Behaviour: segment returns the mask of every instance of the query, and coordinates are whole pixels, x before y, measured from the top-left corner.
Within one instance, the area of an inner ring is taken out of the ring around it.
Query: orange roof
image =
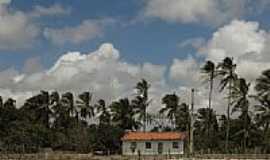
[[[122,141],[140,140],[183,140],[187,137],[186,133],[182,132],[128,132],[122,137]]]

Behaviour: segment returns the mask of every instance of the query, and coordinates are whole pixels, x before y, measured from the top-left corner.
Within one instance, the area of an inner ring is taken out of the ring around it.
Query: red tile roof
[[[127,132],[122,138],[121,140],[124,141],[141,140],[184,140],[187,136],[188,135],[184,132]]]

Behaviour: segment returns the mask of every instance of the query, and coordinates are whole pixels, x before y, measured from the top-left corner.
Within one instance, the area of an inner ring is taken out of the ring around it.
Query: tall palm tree
[[[211,61],[207,61],[203,66],[201,69],[201,72],[207,76],[207,82],[209,82],[209,93],[208,102],[208,106],[209,110],[208,108],[209,114],[208,112],[209,118],[211,118],[210,112],[212,107],[212,96],[214,81],[215,76],[216,78],[216,68],[215,63]],[[207,132],[208,138],[210,137],[209,133],[210,128],[210,124],[208,124],[208,130]],[[208,121],[210,122],[212,120]]]
[[[226,152],[228,152],[229,136],[230,132],[230,116],[231,106],[232,88],[237,78],[237,74],[235,72],[236,68],[236,64],[234,64],[233,59],[233,58],[226,57],[222,62],[218,64],[217,69],[218,67],[217,74],[221,77],[220,86],[220,91],[223,91],[226,87],[228,91],[228,97],[227,116],[228,121],[227,119],[226,135],[226,139],[225,146]]]
[[[237,79],[237,80],[232,88],[232,103],[233,107],[232,111],[234,112],[236,111],[240,111],[241,113],[240,117],[242,118],[244,122],[243,127],[244,136],[243,139],[243,148],[244,152],[246,151],[248,134],[249,129],[248,122],[250,118],[249,115],[249,104],[248,95],[250,83],[247,83],[245,79],[241,78],[239,79]]]
[[[135,88],[137,90],[137,94],[135,98],[132,102],[133,106],[136,108],[136,112],[139,116],[139,119],[143,121],[143,128],[144,132],[146,130],[147,116],[147,107],[149,106],[150,102],[148,96],[148,91],[150,87],[150,84],[144,79],[143,79],[139,82],[138,82]]]
[[[92,99],[92,94],[91,96],[90,92],[85,92],[81,93],[78,97],[79,99],[75,102],[77,103],[77,107],[80,108],[80,116],[86,120],[87,118],[91,118],[94,117],[94,106],[90,105],[90,103]]]
[[[100,99],[96,105],[97,113],[99,113],[99,121],[100,125],[109,125],[110,123],[111,116],[106,106],[106,104],[105,100],[101,99]]]
[[[137,130],[140,126],[140,122],[136,121],[135,114],[136,116],[136,114],[133,107],[130,103],[127,97],[124,99],[120,99],[119,101],[113,102],[110,106],[111,114],[112,118],[112,122],[116,125],[125,130],[132,130],[136,129]]]
[[[256,84],[255,89],[257,92],[259,96],[267,94],[268,95],[270,95],[270,69],[263,71],[261,76],[257,79],[256,80]]]

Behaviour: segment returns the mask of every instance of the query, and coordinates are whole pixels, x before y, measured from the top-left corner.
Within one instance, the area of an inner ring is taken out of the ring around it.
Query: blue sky
[[[110,0],[112,1],[104,0],[79,1],[69,0],[31,0],[27,1],[19,0],[13,0],[9,7],[14,10],[18,10],[26,12],[31,12],[35,6],[49,7],[56,4],[60,5],[65,9],[70,9],[71,11],[68,15],[52,16],[48,17],[46,16],[38,18],[36,23],[44,27],[60,28],[69,26],[70,27],[79,25],[83,21],[87,19],[91,19],[110,18],[116,20],[115,24],[105,27],[103,35],[93,39],[84,41],[80,44],[67,44],[59,46],[53,44],[41,35],[37,39],[38,43],[33,44],[32,48],[11,50],[1,50],[0,53],[1,58],[0,62],[5,68],[13,66],[20,69],[27,59],[34,56],[39,57],[44,66],[48,67],[54,63],[60,55],[65,53],[68,51],[76,51],[87,52],[95,50],[102,42],[109,42],[119,49],[123,58],[133,63],[150,62],[158,64],[170,64],[173,58],[183,58],[194,51],[190,47],[180,48],[178,44],[187,39],[199,37],[210,37],[215,28],[211,26],[195,24],[184,24],[173,22],[166,22],[156,19],[136,20],[144,10],[145,1],[141,0],[130,0],[122,1]]]
[[[270,0],[264,0],[159,0],[15,0],[0,0],[0,96],[6,97],[15,97],[19,102],[43,89],[45,90],[72,91],[76,93],[86,90],[93,92],[96,97],[110,100],[121,97],[128,97],[132,94],[134,86],[138,80],[145,77],[151,84],[150,95],[153,99],[153,107],[160,106],[160,98],[164,93],[175,92],[187,98],[191,87],[198,88],[198,100],[197,104],[203,107],[207,102],[207,87],[200,82],[201,78],[200,69],[205,60],[209,59],[217,63],[227,56],[233,57],[237,63],[237,73],[242,77],[253,83],[262,71],[270,67],[270,31]],[[224,96],[217,92],[216,102],[219,107]]]

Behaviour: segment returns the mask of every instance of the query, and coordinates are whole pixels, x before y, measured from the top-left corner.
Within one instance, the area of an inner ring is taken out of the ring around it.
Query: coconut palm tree
[[[90,105],[90,103],[92,99],[92,94],[91,96],[90,92],[84,92],[82,93],[77,97],[80,98],[76,101],[77,105],[77,106],[80,110],[80,117],[84,118],[86,120],[87,118],[91,118],[94,117],[94,106]]]
[[[162,99],[162,104],[165,104],[165,107],[160,109],[159,113],[162,114],[166,113],[167,118],[171,121],[175,129],[176,125],[176,116],[179,106],[179,98],[174,92],[173,94],[169,94],[165,95]]]
[[[268,146],[270,146],[269,139],[268,141],[269,134],[268,136],[270,125],[270,97],[266,95],[262,96],[256,97],[256,99],[259,103],[254,106],[255,108],[256,113],[256,117],[257,125],[263,128],[263,138],[264,142],[263,143],[266,150],[267,145]]]
[[[222,62],[218,64],[217,69],[218,67],[217,74],[221,77],[220,84],[220,91],[224,91],[225,88],[227,88],[228,92],[228,98],[227,115],[227,119],[226,136],[226,140],[225,147],[227,153],[228,151],[229,138],[230,130],[230,116],[231,106],[232,88],[237,78],[237,74],[235,72],[236,68],[236,64],[234,64],[233,59],[233,58],[226,57]]]
[[[64,109],[67,113],[69,116],[78,118],[78,111],[76,110],[76,106],[74,104],[74,97],[72,93],[71,92],[67,92],[63,94],[60,103],[61,101],[61,105],[65,108]]]
[[[209,110],[209,108],[199,108],[197,112],[198,112],[196,117],[197,117],[194,125],[195,127],[195,134],[199,137],[197,142],[199,146],[200,145],[206,145],[202,148],[213,148],[217,146],[218,146],[217,139],[216,141],[218,129],[218,123],[216,114],[213,109],[210,109],[210,111]],[[211,137],[208,138],[208,129],[209,129]],[[209,114],[209,112],[210,113],[210,117]],[[210,127],[209,125],[210,123]]]
[[[127,98],[124,99],[120,99],[119,101],[113,102],[110,106],[111,114],[112,118],[112,122],[116,125],[125,130],[132,130],[136,129],[137,130],[140,126],[140,122],[136,121],[135,115],[137,114]]]
[[[214,81],[215,76],[216,78],[216,68],[215,63],[211,61],[207,61],[203,66],[201,69],[201,72],[207,76],[206,79],[207,82],[209,82],[209,89],[208,104],[209,118],[211,118],[210,112],[212,107],[212,96]],[[210,135],[209,134],[210,124],[208,124],[208,129],[207,134],[209,139]],[[209,123],[211,121],[210,119]]]
[[[133,105],[136,109],[136,114],[140,115],[139,116],[139,119],[143,121],[143,128],[144,132],[146,130],[147,116],[147,107],[149,106],[150,102],[148,96],[148,91],[150,87],[150,84],[144,79],[143,79],[139,82],[138,82],[135,88],[137,90],[137,94],[135,98],[132,102]]]
[[[248,124],[250,124],[248,121],[250,120],[249,111],[249,104],[248,95],[250,83],[247,83],[245,79],[241,78],[239,79],[237,79],[233,87],[232,88],[231,97],[232,95],[232,103],[233,107],[232,112],[239,111],[241,112],[241,116],[240,114],[241,120],[242,118],[244,122],[243,127],[243,131],[244,135],[243,140],[243,148],[244,152],[246,151],[248,134],[249,128]]]
[[[97,108],[97,113],[100,115],[98,116],[100,125],[109,125],[110,123],[111,116],[106,106],[106,104],[105,100],[102,99],[101,98],[95,106],[96,110]]]
[[[259,96],[264,95],[270,95],[270,69],[263,71],[261,76],[257,79],[256,80],[256,84],[255,89],[257,92]]]

